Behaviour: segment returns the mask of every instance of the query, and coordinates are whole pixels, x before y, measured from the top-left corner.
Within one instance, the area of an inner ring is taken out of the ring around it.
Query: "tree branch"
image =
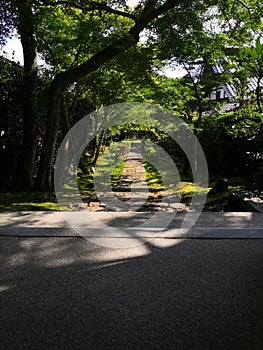
[[[129,18],[136,22],[137,22],[137,18],[134,15],[120,10],[114,9],[105,4],[101,4],[96,2],[92,2],[90,3],[91,7],[91,11],[93,6],[94,11],[95,10],[103,10],[109,13],[112,13],[121,16]]]
[[[251,8],[247,5],[241,0],[237,0],[238,4],[239,3],[248,10],[249,14],[251,14]]]
[[[61,68],[56,59],[53,51],[50,46],[48,42],[43,38],[44,39],[42,39],[46,46],[48,51],[49,52],[56,67],[60,69]]]
[[[74,2],[70,1],[65,1],[61,0],[57,1],[47,1],[43,0],[45,1],[39,1],[38,5],[41,6],[52,6],[65,5],[70,7],[75,8],[82,10],[84,9],[84,7]]]
[[[181,4],[185,0],[168,0],[161,6],[155,9],[150,9],[157,1],[149,0],[147,4],[140,17],[134,25],[124,37],[113,44],[111,44],[105,48],[95,54],[89,59],[78,66],[67,71],[59,73],[55,78],[53,82],[55,87],[56,85],[61,92],[70,84],[84,77],[94,71],[120,53],[128,49],[136,44],[139,40],[139,34],[152,20],[156,18],[160,15]]]
[[[164,4],[157,8],[155,8],[156,2],[155,0],[149,0],[146,5],[140,17],[137,21],[137,22],[134,26],[130,31],[130,34],[136,36],[134,35],[139,35],[140,32],[153,20],[157,18],[171,9],[179,5],[185,1],[181,0],[167,0]],[[150,8],[154,8],[153,10]]]
[[[91,1],[88,6],[83,6],[71,1],[61,0],[57,0],[59,1],[41,1],[40,6],[56,6],[63,5],[74,8],[84,11],[91,11],[100,10],[105,11],[105,12],[114,14],[131,19],[136,22],[137,22],[137,17],[132,14],[120,10],[114,9],[107,5],[102,3],[94,2],[96,1]]]
[[[74,66],[77,62],[80,55],[81,54],[82,44],[80,44],[77,50],[76,54],[72,63],[70,67],[70,68],[74,67]]]

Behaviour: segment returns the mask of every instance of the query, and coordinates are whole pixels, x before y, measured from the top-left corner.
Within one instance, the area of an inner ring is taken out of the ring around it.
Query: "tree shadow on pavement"
[[[1,237],[1,341],[3,349],[258,349],[263,347],[263,302],[262,298],[263,282],[263,241],[253,240],[172,240],[156,239],[146,244],[127,249],[114,249],[99,247],[80,237],[59,238],[31,237]]]

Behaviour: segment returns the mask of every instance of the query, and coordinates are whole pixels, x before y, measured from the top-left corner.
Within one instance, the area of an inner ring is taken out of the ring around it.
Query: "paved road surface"
[[[212,237],[204,239],[155,239],[148,243],[134,248],[124,249],[113,249],[100,247],[78,236],[56,237],[53,229],[51,237],[37,236],[19,236],[19,217],[13,227],[12,222],[6,223],[9,214],[1,217],[0,257],[1,261],[0,306],[1,316],[0,349],[9,349],[178,349],[263,349],[263,240],[259,238],[249,239],[216,239]],[[35,214],[35,223],[30,229],[28,218],[27,229],[33,231],[41,215]],[[20,225],[26,225],[24,217]],[[41,230],[52,230],[47,227]],[[12,230],[17,233],[12,236]],[[4,236],[5,229],[8,234]]]

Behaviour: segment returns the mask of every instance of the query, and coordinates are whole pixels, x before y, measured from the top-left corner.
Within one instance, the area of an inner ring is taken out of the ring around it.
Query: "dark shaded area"
[[[81,238],[10,238],[1,238],[1,345],[3,349],[212,349],[261,349],[263,345],[263,302],[262,298],[263,282],[263,240],[198,240],[174,241],[175,245],[168,248],[159,248],[147,243],[148,255],[136,256],[136,248],[120,250],[113,250],[96,246]]]
[[[248,190],[255,191],[259,190],[263,190],[263,172],[257,172],[253,174],[252,174],[248,180],[246,184],[246,189]]]
[[[22,132],[22,116],[21,107],[22,99],[20,95],[22,80],[22,68],[18,64],[3,57],[0,57],[0,114],[0,162],[1,166],[0,177],[0,191],[7,190],[11,183],[14,173],[21,146]]]
[[[228,201],[227,206],[226,206],[224,211],[231,212],[260,212],[255,208],[253,207],[250,203],[246,202],[243,198],[238,195],[234,193],[228,196]]]
[[[14,189],[12,184],[18,164],[18,159],[22,150],[21,148],[23,136],[23,120],[22,113],[23,91],[23,68],[19,64],[4,57],[0,56],[0,133],[0,162],[1,166],[0,177],[0,191],[6,192]],[[46,99],[46,83],[43,72],[38,82],[37,103],[38,115],[37,126],[38,130],[37,149],[37,153],[38,153],[41,146],[41,138],[45,124],[45,120],[44,116],[46,111],[45,109]],[[38,163],[38,154],[35,159],[33,175],[35,174],[35,169]]]
[[[221,193],[227,192],[228,190],[228,180],[226,179],[222,179],[218,181],[217,181],[214,187],[209,191],[208,195],[215,195]]]
[[[237,110],[237,111],[220,115],[213,115],[203,118],[201,125],[202,129],[198,135],[198,139],[201,144],[205,154],[208,165],[210,175],[212,174],[222,176],[236,176],[249,177],[255,172],[259,170],[262,165],[262,159],[263,145],[261,119],[255,115],[252,119],[256,121],[255,125],[246,128],[246,133],[242,133],[242,128],[246,118],[240,114],[243,114]],[[233,133],[233,129],[239,130]],[[249,123],[249,116],[247,116],[248,120]]]

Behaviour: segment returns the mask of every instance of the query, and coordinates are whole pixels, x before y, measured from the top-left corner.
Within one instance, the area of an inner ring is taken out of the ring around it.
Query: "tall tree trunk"
[[[45,133],[44,140],[41,153],[41,157],[37,175],[35,185],[36,189],[44,191],[48,191],[53,189],[52,173],[53,165],[53,158],[56,142],[57,136],[59,129],[59,118],[61,110],[62,101],[63,97],[63,93],[60,88],[56,78],[52,82],[49,89],[48,102],[48,110],[47,115],[48,115]]]
[[[105,133],[106,132],[102,131],[99,137],[99,140],[94,153],[94,157],[92,161],[92,166],[96,166],[95,165],[98,159],[102,143],[103,139],[105,135]]]
[[[23,125],[23,138],[17,168],[13,182],[13,187],[19,190],[24,189],[31,190],[33,186],[33,180],[35,157],[37,145],[36,143],[37,133],[37,123],[36,100],[37,78],[37,42],[34,31],[33,16],[32,10],[28,2],[16,1],[16,5],[18,10],[19,24],[18,29],[21,39],[23,49],[24,63],[22,101]]]
[[[63,136],[64,138],[69,131],[70,129],[70,123],[68,109],[66,95],[64,94],[62,95],[61,96],[60,114],[60,121],[61,127],[63,134]]]
[[[53,188],[52,179],[52,173],[56,141],[58,132],[61,100],[65,90],[69,85],[85,77],[122,52],[138,44],[140,32],[153,20],[159,16],[182,3],[184,0],[168,0],[162,5],[155,9],[156,1],[149,0],[146,4],[144,9],[135,24],[123,38],[101,50],[86,61],[78,66],[67,71],[57,74],[50,86],[49,95],[46,130],[36,182],[36,188],[42,190],[49,190]]]
[[[261,114],[263,113],[263,110],[261,100],[261,93],[262,89],[261,85],[262,75],[260,74],[257,80],[256,94],[256,98],[258,109]]]

